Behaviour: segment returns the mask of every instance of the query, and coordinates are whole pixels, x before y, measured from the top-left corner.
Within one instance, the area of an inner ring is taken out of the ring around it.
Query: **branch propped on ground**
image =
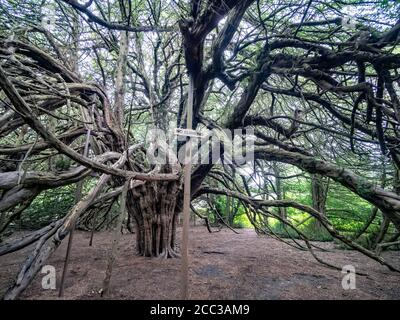
[[[72,229],[80,215],[86,211],[96,199],[105,185],[111,180],[111,175],[103,174],[99,179],[94,188],[68,212],[61,225],[57,224],[46,233],[40,237],[38,242],[35,248],[26,261],[18,275],[16,281],[13,286],[9,288],[4,297],[5,300],[9,300],[16,299],[26,288],[40,269],[42,267]],[[136,146],[131,146],[128,151],[123,153],[119,160],[111,168],[117,168],[123,166],[126,162],[130,154],[135,150]],[[21,242],[26,244],[27,240],[22,240],[17,244],[13,244],[14,248],[22,246]],[[30,241],[34,241],[38,236],[32,236]],[[135,184],[140,184],[144,182],[141,181],[136,181]]]

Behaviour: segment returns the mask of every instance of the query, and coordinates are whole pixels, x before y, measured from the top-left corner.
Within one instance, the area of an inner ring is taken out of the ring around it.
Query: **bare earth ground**
[[[307,252],[303,252],[270,238],[257,236],[253,230],[245,229],[239,230],[240,234],[235,234],[228,229],[210,235],[204,227],[192,227],[190,235],[191,239],[190,248],[190,294],[192,299],[400,299],[400,276],[357,252],[335,249],[332,243],[317,244],[333,250],[329,252],[317,252],[322,259],[338,266],[352,265],[360,272],[367,273],[368,276],[356,276],[356,290],[343,290],[341,284],[343,274],[339,271],[322,266]],[[134,235],[124,234],[121,240],[111,282],[112,290],[109,299],[179,299],[179,283],[180,259],[170,259],[164,260],[139,257],[134,254]],[[99,293],[105,273],[107,250],[111,246],[112,232],[103,232],[95,234],[93,247],[88,246],[90,234],[86,232],[76,232],[65,288],[64,299],[100,299]],[[0,257],[0,295],[11,284],[26,254],[32,248],[27,248],[22,251]],[[23,299],[58,299],[56,290],[42,290],[41,281],[43,275],[39,273],[34,281],[21,297]],[[47,264],[55,266],[57,273],[57,286],[61,276],[67,241],[65,240]],[[383,256],[400,268],[400,252],[387,252]]]

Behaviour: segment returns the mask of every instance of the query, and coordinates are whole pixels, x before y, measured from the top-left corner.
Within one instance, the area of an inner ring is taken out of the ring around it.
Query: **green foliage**
[[[326,213],[329,219],[335,228],[347,237],[351,238],[361,230],[371,214],[372,207],[369,203],[339,184],[332,181],[330,181],[326,204]],[[290,207],[286,210],[289,221],[311,240],[316,241],[332,241],[333,237],[329,234],[327,230],[318,224],[314,218],[310,218],[309,214]],[[288,179],[283,181],[283,186],[286,199],[293,199],[300,203],[312,206],[311,185],[311,179],[307,176],[300,176],[293,179]],[[229,219],[227,215],[227,197],[219,195],[213,197],[213,204],[218,211],[225,222],[231,221],[230,225],[235,228],[254,228],[243,207],[239,205],[234,213],[233,219]],[[282,224],[279,220],[272,218],[268,218],[268,227],[276,234],[282,237],[289,238],[301,239],[295,230]],[[379,232],[379,227],[381,216],[379,215],[367,230],[366,234],[356,240],[360,243],[368,247],[372,237]],[[218,223],[219,219],[211,209],[204,212],[209,218],[211,223]],[[273,212],[278,213],[277,208],[270,208]],[[291,174],[296,174],[297,172],[288,171]]]
[[[252,224],[245,213],[246,212],[243,212],[236,215],[235,216],[233,223],[233,227],[236,228],[253,228],[253,226]]]
[[[21,227],[25,229],[37,229],[45,226],[52,222],[61,218],[67,213],[74,203],[74,199],[75,185],[63,187],[56,189],[51,189],[44,191],[38,196],[35,199],[29,207],[24,212],[22,216]]]
[[[54,166],[57,171],[68,171],[70,167],[72,162],[69,158],[60,156],[54,162]]]

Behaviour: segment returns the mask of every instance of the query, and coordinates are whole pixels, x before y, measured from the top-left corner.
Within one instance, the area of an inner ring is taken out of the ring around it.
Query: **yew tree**
[[[5,234],[37,197],[49,190],[86,184],[82,195],[64,216],[21,238],[0,243],[0,255],[16,251],[34,243],[34,248],[5,298],[15,298],[24,290],[41,267],[75,226],[86,218],[94,224],[97,216],[117,201],[126,181],[129,185],[126,198],[127,224],[136,237],[136,253],[150,257],[179,257],[179,243],[176,233],[183,197],[183,164],[175,150],[185,149],[186,140],[170,141],[153,132],[170,132],[172,128],[186,128],[187,101],[193,100],[193,128],[199,132],[253,129],[255,141],[251,151],[254,156],[250,171],[226,159],[227,148],[208,142],[210,159],[216,150],[222,160],[195,164],[192,169],[191,188],[192,203],[205,200],[208,195],[224,195],[237,201],[244,207],[257,231],[269,233],[261,223],[263,217],[274,217],[290,228],[297,230],[311,252],[313,247],[282,210],[273,211],[269,208],[295,208],[306,213],[335,238],[394,270],[393,266],[379,255],[338,232],[324,212],[325,201],[322,197],[327,180],[332,180],[371,204],[390,226],[400,231],[400,136],[399,132],[400,40],[399,3],[395,1],[231,0],[51,0],[7,0],[0,3],[0,233]],[[314,177],[315,207],[279,196],[274,199],[259,198],[249,186],[248,176],[266,178],[265,167],[271,164],[286,164]],[[392,180],[387,186],[379,184],[379,179],[367,178],[357,170],[357,163],[379,164],[383,162],[391,170]],[[167,161],[155,163],[153,155],[163,156]]]

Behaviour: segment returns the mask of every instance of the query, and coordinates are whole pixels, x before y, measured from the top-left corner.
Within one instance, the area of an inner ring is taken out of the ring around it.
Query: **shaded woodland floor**
[[[400,299],[400,276],[357,252],[334,248],[334,243],[317,243],[325,248],[331,249],[331,252],[317,251],[319,257],[337,266],[354,265],[359,272],[367,273],[367,276],[356,276],[356,290],[343,290],[341,284],[343,274],[339,271],[322,266],[307,252],[303,252],[271,238],[257,236],[253,230],[245,229],[238,230],[238,235],[227,229],[210,235],[204,227],[192,227],[191,232],[190,255],[191,253],[190,290],[192,299]],[[179,283],[180,259],[161,260],[139,257],[134,254],[134,235],[125,234],[122,236],[111,282],[112,287],[109,299],[179,299]],[[65,286],[65,299],[98,299],[105,271],[107,251],[111,244],[112,232],[102,232],[95,234],[93,247],[88,246],[90,233],[78,231],[75,235],[68,275]],[[30,248],[21,251],[0,257],[0,294],[11,283]],[[39,273],[20,299],[58,299],[57,291],[41,289],[41,280],[43,275]],[[67,241],[66,239],[47,264],[55,265],[57,273],[57,286],[61,276]],[[384,257],[390,259],[395,266],[400,266],[400,252],[384,252]]]

